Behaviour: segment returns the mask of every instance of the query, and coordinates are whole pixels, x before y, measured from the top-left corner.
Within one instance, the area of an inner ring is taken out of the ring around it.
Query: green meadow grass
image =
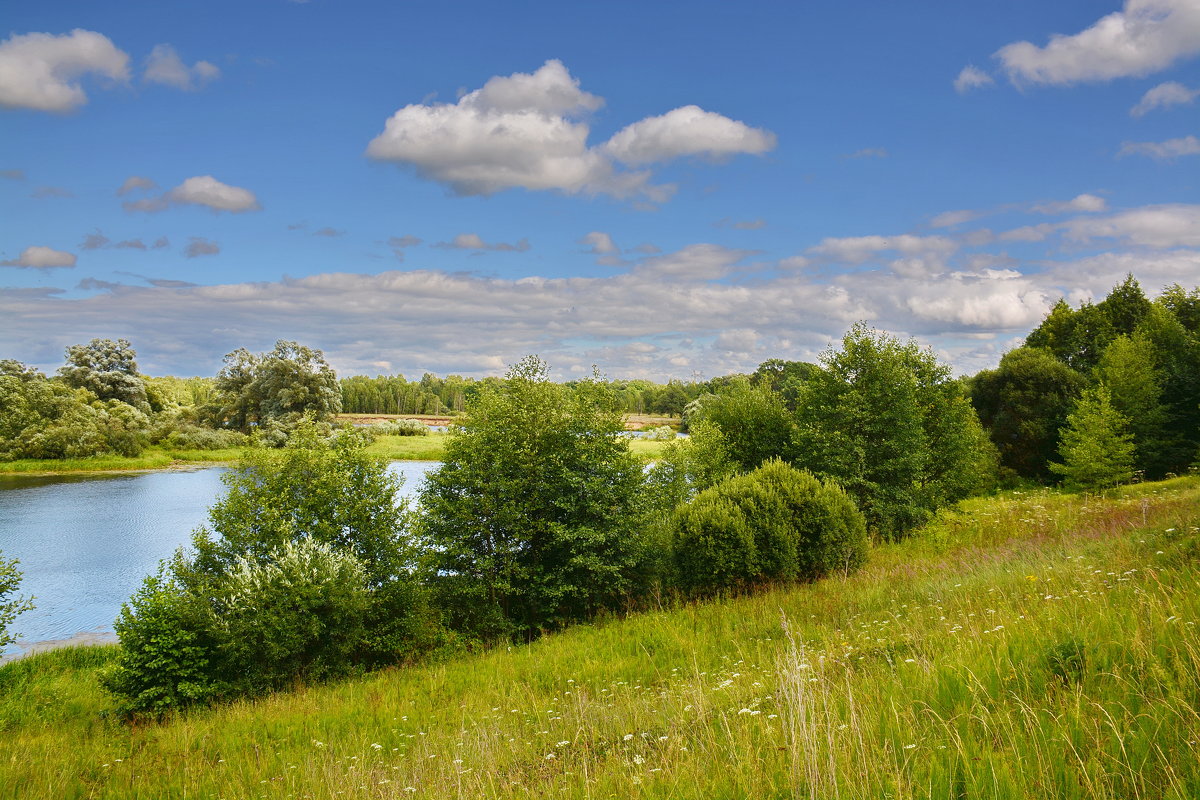
[[[1104,499],[1040,491],[969,501],[900,544],[878,546],[861,573],[714,602],[690,604],[600,621],[525,646],[446,656],[441,660],[131,726],[114,719],[96,677],[116,647],[55,651],[0,666],[0,793],[23,798],[531,798],[1172,798],[1200,798],[1200,479],[1190,478],[1128,488]]]

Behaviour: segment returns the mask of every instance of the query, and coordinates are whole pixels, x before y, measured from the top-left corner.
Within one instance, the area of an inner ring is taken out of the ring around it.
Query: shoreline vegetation
[[[0,765],[0,784],[26,798],[176,796],[443,797],[609,797],[818,796],[1161,797],[1182,800],[1200,793],[1200,717],[1191,701],[1200,691],[1200,561],[1200,478],[1190,476],[1085,495],[1044,489],[962,500],[900,542],[876,542],[863,571],[744,596],[689,603],[579,625],[528,645],[441,654],[432,661],[167,716],[161,723],[129,726],[118,721],[98,680],[120,646],[66,647],[0,665],[0,725],[9,755]]]
[[[60,475],[85,475],[89,473],[130,473],[211,467],[235,463],[243,455],[244,447],[213,450],[182,450],[153,446],[137,456],[104,455],[75,459],[28,459],[0,462],[0,480],[8,476],[46,477]],[[434,432],[427,436],[378,436],[367,450],[368,454],[391,461],[441,461],[449,434]],[[668,442],[635,439],[630,442],[630,449],[644,460],[655,460]],[[385,419],[383,415],[366,415],[373,419]],[[406,417],[385,417],[392,420]]]

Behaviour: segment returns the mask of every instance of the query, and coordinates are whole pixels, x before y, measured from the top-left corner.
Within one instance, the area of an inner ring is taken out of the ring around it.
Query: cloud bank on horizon
[[[1197,185],[1200,6],[1195,0],[1125,0],[1098,17],[1090,1],[1011,10],[955,8],[943,23],[960,34],[948,47],[899,9],[878,9],[868,24],[852,5],[799,9],[781,2],[762,18],[646,9],[647,23],[671,21],[667,40],[558,5],[540,7],[537,25],[479,3],[451,35],[412,36],[401,53],[387,33],[401,11],[378,3],[371,18],[319,3],[253,10],[225,1],[176,21],[147,1],[131,0],[137,15],[111,24],[81,1],[18,10],[0,50],[0,112],[10,124],[0,194],[12,222],[0,234],[0,286],[0,354],[53,369],[65,345],[99,336],[129,338],[151,373],[213,374],[225,352],[289,337],[322,349],[340,372],[493,374],[528,352],[540,353],[565,377],[600,368],[613,377],[688,378],[750,370],[767,358],[813,359],[858,319],[931,345],[963,374],[990,367],[1062,297],[1074,303],[1101,296],[1132,271],[1151,295],[1170,283],[1200,284],[1200,206]],[[403,21],[412,31],[445,31],[446,11],[409,9]],[[599,42],[621,37],[623,58],[606,57],[568,34],[585,24]],[[219,24],[219,10],[262,34],[251,39]],[[694,43],[719,40],[726,56],[700,59]],[[887,69],[903,41],[905,67]]]

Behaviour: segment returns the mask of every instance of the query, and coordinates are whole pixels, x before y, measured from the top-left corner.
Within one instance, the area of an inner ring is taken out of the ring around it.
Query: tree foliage
[[[1059,433],[1075,400],[1087,383],[1084,377],[1044,349],[1023,347],[1004,354],[997,369],[980,372],[970,382],[971,400],[999,452],[1001,466],[1018,476],[1045,480],[1050,477],[1047,464],[1057,451]]]
[[[146,445],[149,419],[141,409],[118,400],[101,401],[87,388],[72,389],[60,380],[47,379],[42,373],[13,360],[0,360],[0,459],[35,458],[41,459],[82,458],[108,452],[135,456]]]
[[[32,599],[14,596],[20,585],[22,574],[18,568],[19,563],[16,559],[6,560],[0,552],[0,650],[16,641],[16,637],[8,633],[8,627],[15,619],[17,615],[33,608]]]
[[[106,685],[121,697],[125,711],[155,713],[221,697],[262,693],[300,679],[322,679],[371,665],[401,662],[435,645],[442,638],[414,575],[404,505],[397,500],[398,483],[383,463],[365,455],[365,436],[348,430],[324,439],[312,424],[302,424],[282,450],[260,448],[250,451],[236,469],[223,477],[228,492],[210,509],[209,526],[195,531],[192,552],[178,552],[124,607],[116,627],[122,643],[121,657]]]
[[[769,359],[759,365],[750,380],[757,386],[762,386],[779,395],[788,409],[794,412],[798,395],[805,382],[817,373],[821,369],[818,365],[807,362],[789,361],[781,359]]]
[[[840,349],[821,355],[822,369],[805,383],[798,396],[795,463],[822,477],[838,481],[854,498],[874,532],[887,537],[903,535],[938,507],[964,497],[986,482],[987,457],[975,415],[963,398],[960,384],[950,380],[949,369],[913,342],[904,343],[859,324],[846,333]]]
[[[1073,400],[1085,386],[1107,385],[1114,404],[1130,421],[1136,444],[1135,464],[1151,478],[1185,470],[1196,459],[1200,441],[1200,326],[1200,288],[1187,291],[1178,284],[1166,287],[1160,297],[1150,302],[1133,276],[1128,274],[1102,301],[1073,309],[1061,299],[1037,328],[1026,338],[1026,347],[1005,356],[998,370],[981,372],[972,382],[972,399],[1001,452],[1003,464],[1021,476],[1043,480],[1051,477],[1047,465],[1057,452],[1058,435]],[[1043,352],[1041,359],[1030,355],[1031,350]],[[1059,365],[1050,365],[1047,356]]]
[[[341,410],[341,392],[335,373],[325,360],[322,352],[291,341],[279,340],[271,352],[256,354],[242,348],[226,355],[223,366],[214,382],[215,398],[208,408],[209,417],[218,425],[228,425],[244,432],[268,422],[290,424],[307,415],[319,420],[330,419]]]
[[[1161,402],[1165,408],[1166,420],[1155,460],[1162,471],[1181,473],[1200,456],[1200,364],[1200,333],[1191,331],[1176,317],[1168,303],[1157,301],[1138,329],[1138,335],[1146,340],[1155,355],[1155,363],[1162,387]]]
[[[866,560],[867,540],[865,521],[850,498],[835,484],[819,481],[809,473],[795,469],[780,461],[770,461],[752,472],[729,478],[698,494],[692,502],[678,506],[672,521],[672,543],[678,584],[689,593],[702,594],[741,589],[765,582],[815,579],[835,570],[855,570]]]
[[[1133,476],[1134,454],[1133,435],[1128,431],[1129,421],[1113,406],[1108,388],[1102,385],[1094,389],[1085,390],[1067,420],[1067,424],[1062,433],[1059,449],[1063,461],[1050,463],[1051,470],[1063,477],[1064,487],[1073,490],[1098,490],[1128,482]]]
[[[689,413],[689,431],[693,430],[697,422],[707,422],[719,430],[730,461],[741,471],[751,471],[769,459],[787,458],[791,447],[793,422],[792,414],[786,408],[780,396],[765,386],[754,386],[746,378],[739,378],[716,393],[704,396]]]
[[[1163,461],[1167,419],[1167,408],[1162,402],[1162,379],[1154,349],[1149,340],[1143,335],[1121,335],[1111,343],[1102,355],[1097,370],[1099,383],[1108,390],[1113,407],[1128,420],[1135,447],[1135,466],[1149,477],[1159,479],[1169,468]]]
[[[549,382],[546,363],[531,355],[511,367],[501,385],[483,390],[470,406],[458,432],[448,441],[442,467],[429,476],[421,496],[422,532],[428,543],[434,588],[454,627],[484,639],[506,636],[532,636],[621,603],[632,589],[642,551],[642,466],[629,451],[611,390],[599,380],[582,382],[571,388]]]
[[[122,339],[115,340],[94,338],[88,343],[69,346],[66,350],[66,365],[59,369],[59,375],[68,387],[89,390],[102,401],[115,400],[149,411],[145,383],[139,374],[136,362],[136,354],[129,341]]]

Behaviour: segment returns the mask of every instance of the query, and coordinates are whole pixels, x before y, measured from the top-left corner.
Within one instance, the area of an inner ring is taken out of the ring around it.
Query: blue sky
[[[693,378],[750,370],[766,358],[813,359],[858,319],[930,345],[961,373],[993,366],[1061,295],[1074,302],[1100,296],[1131,270],[1151,295],[1170,283],[1200,284],[1200,0],[966,3],[470,3],[446,4],[264,0],[251,3],[64,2],[8,8],[0,62],[0,354],[53,370],[66,345],[96,337],[129,338],[148,374],[212,375],[233,348],[265,350],[281,337],[321,348],[340,373],[495,374],[527,352],[540,353],[564,378],[599,367],[612,377]]]

